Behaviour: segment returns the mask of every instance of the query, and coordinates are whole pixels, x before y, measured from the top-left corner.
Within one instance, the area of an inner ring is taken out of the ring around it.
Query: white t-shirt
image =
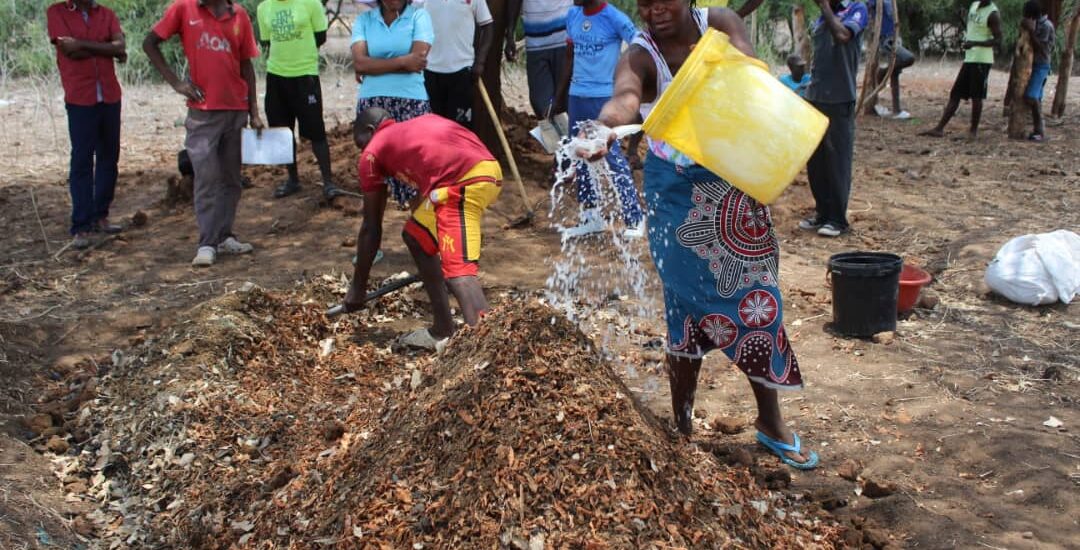
[[[492,23],[493,19],[490,13],[486,0],[426,0],[425,8],[431,16],[435,37],[428,59],[428,70],[440,73],[453,73],[472,66],[475,56],[473,44],[476,26],[483,26]]]
[[[536,51],[565,46],[567,38],[566,31],[566,16],[574,0],[524,0],[522,8],[522,16],[527,51]]]

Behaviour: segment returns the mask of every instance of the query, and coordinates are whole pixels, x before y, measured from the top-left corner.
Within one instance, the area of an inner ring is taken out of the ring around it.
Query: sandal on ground
[[[294,194],[300,191],[300,183],[295,180],[287,180],[276,186],[274,193],[274,198],[283,198]]]
[[[400,343],[408,347],[434,351],[440,353],[444,350],[450,338],[437,339],[427,328],[417,330],[404,336],[399,339]]]
[[[791,452],[801,455],[801,442],[798,434],[793,434],[793,445],[782,442],[771,438],[758,430],[756,435],[757,441],[769,451],[779,457],[781,461],[791,467],[801,470],[811,470],[817,467],[819,463],[819,457],[816,452],[810,451],[808,458],[805,462],[799,462],[792,459],[785,454]]]

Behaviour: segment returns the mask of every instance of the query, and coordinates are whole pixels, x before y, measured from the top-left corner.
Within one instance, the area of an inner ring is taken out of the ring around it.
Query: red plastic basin
[[[918,300],[922,287],[929,283],[932,279],[929,273],[917,267],[905,263],[902,269],[899,284],[899,295],[897,305],[898,313],[905,313],[913,309]]]

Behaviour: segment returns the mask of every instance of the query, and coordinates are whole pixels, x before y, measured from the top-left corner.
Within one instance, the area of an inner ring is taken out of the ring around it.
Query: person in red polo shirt
[[[126,61],[125,39],[115,13],[91,0],[71,0],[51,5],[47,11],[47,28],[50,41],[56,46],[58,67],[64,89],[71,145],[69,188],[72,201],[71,228],[74,249],[84,249],[90,245],[89,236],[91,232],[118,233],[121,227],[110,224],[108,218],[117,179],[120,144],[121,110],[121,89],[115,73],[114,59]]]
[[[358,174],[364,198],[364,217],[357,240],[357,260],[351,285],[343,304],[346,313],[363,307],[370,270],[381,244],[383,219],[388,195],[387,177],[392,177],[418,192],[412,203],[412,215],[405,225],[402,236],[415,262],[434,311],[434,323],[430,329],[421,329],[404,337],[402,343],[414,347],[441,351],[454,329],[447,289],[455,295],[467,324],[475,326],[488,306],[481,286],[477,278],[481,246],[481,223],[483,212],[500,194],[502,175],[498,162],[475,134],[457,123],[434,114],[423,115],[404,122],[395,122],[388,112],[377,107],[361,112],[354,125],[354,139],[362,151],[358,163]]]
[[[238,241],[233,233],[233,224],[242,189],[241,164],[241,129],[247,125],[260,131],[264,126],[258,111],[254,71],[251,59],[259,55],[250,18],[244,8],[228,0],[175,0],[144,40],[143,48],[152,63],[174,90],[186,98],[189,109],[185,125],[187,132],[185,145],[194,170],[194,205],[199,231],[198,251],[191,264],[198,266],[211,266],[216,260],[217,254],[244,254],[253,251],[252,245]],[[165,61],[160,49],[160,43],[179,34],[188,64],[188,78],[181,80]]]

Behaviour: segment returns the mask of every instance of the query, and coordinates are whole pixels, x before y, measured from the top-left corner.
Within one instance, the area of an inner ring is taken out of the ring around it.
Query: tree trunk
[[[756,49],[758,44],[757,45],[758,33],[758,25],[757,12],[756,10],[750,14],[750,18],[749,22],[750,26],[750,38],[752,46]]]
[[[501,64],[504,50],[503,46],[508,22],[508,17],[505,0],[486,0],[493,19],[492,23],[494,36],[484,67],[482,79],[497,113],[504,113],[505,107],[501,91]],[[493,155],[501,162],[506,163],[505,155],[495,129],[496,122],[492,121],[479,91],[474,94],[473,119],[473,130]]]
[[[807,32],[808,27],[806,21],[804,8],[800,4],[796,4],[792,9],[793,29],[793,36],[795,51],[799,52],[805,63],[810,64],[812,61],[812,47]]]
[[[1009,85],[1006,97],[1009,109],[1007,133],[1009,138],[1016,139],[1024,139],[1030,129],[1031,123],[1030,109],[1026,109],[1023,95],[1031,76],[1034,50],[1031,43],[1032,38],[1027,31],[1021,30],[1018,38]]]
[[[877,87],[877,76],[879,60],[879,48],[883,18],[879,13],[874,21],[874,25],[870,37],[870,41],[867,47],[867,56],[864,70],[863,87],[858,99],[855,113],[862,111],[863,106],[867,105],[867,114],[873,113],[873,105],[876,104],[876,96],[867,104],[867,100]]]
[[[1063,9],[1063,0],[1044,0],[1043,5],[1047,16],[1056,28],[1059,28],[1060,20]]]
[[[1078,3],[1071,18],[1063,50],[1060,57],[1059,64],[1058,77],[1051,115],[1055,117],[1063,117],[1065,112],[1069,80],[1071,75],[1076,42],[1080,28],[1080,3]]]

